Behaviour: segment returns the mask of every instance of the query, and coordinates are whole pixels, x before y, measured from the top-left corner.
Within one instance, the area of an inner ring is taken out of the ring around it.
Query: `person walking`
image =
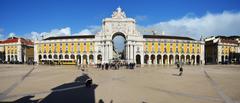
[[[177,70],[180,66],[180,63],[178,62],[176,62],[177,68]]]
[[[104,65],[106,64],[102,63],[101,67],[102,65],[102,70],[104,70]]]
[[[179,73],[180,71],[179,76],[182,76],[183,72],[183,70],[182,65],[179,69]]]

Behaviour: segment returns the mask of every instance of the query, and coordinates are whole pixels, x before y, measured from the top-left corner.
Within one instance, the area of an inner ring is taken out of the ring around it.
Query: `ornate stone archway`
[[[102,62],[105,63],[109,63],[113,58],[114,51],[114,47],[112,43],[113,38],[118,35],[123,36],[125,40],[125,49],[124,53],[125,57],[124,59],[129,63],[130,62],[136,62],[136,55],[139,54],[140,54],[141,60],[141,65],[143,62],[143,43],[142,45],[143,38],[137,30],[136,27],[136,23],[135,19],[131,18],[128,18],[123,10],[119,7],[113,13],[111,18],[107,18],[103,19],[102,26],[102,30],[96,34],[95,38],[97,42],[94,50],[101,51],[97,53],[100,53],[102,56]]]

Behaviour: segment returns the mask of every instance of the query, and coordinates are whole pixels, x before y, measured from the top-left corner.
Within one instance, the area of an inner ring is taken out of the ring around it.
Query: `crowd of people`
[[[112,70],[117,70],[121,68],[125,68],[124,67],[127,69],[134,69],[136,64],[134,63],[130,63],[122,62],[114,61],[116,62],[108,63],[101,63],[103,64],[99,63],[97,64],[97,68],[100,69],[105,70],[114,69]]]

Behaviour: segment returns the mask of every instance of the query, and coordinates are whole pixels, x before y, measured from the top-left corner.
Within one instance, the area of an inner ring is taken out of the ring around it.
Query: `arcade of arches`
[[[200,56],[201,55],[190,55],[192,56],[188,55],[170,55],[172,54],[168,55],[166,54],[162,55],[158,54],[157,55],[151,54],[153,55],[146,55],[148,54],[144,55],[144,64],[175,64],[177,62],[181,62],[187,64],[199,64],[201,63]],[[141,64],[140,61],[140,57],[141,59],[140,55],[136,55],[136,59],[137,63],[136,61],[137,64]]]

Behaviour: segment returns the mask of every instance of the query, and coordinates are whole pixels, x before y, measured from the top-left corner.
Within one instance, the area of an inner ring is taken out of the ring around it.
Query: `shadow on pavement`
[[[174,76],[181,76],[178,74],[171,74]]]
[[[31,98],[35,97],[33,96],[25,96],[12,102],[5,102],[7,101],[3,102],[0,102],[1,103],[38,103],[39,100],[31,100]]]
[[[15,101],[11,102],[2,102],[5,103],[95,103],[95,90],[97,87],[96,83],[88,87],[86,86],[85,85],[86,80],[90,79],[90,77],[88,75],[84,74],[80,76],[76,78],[74,82],[63,84],[56,87],[52,89],[52,91],[49,95],[44,98],[40,100],[30,100],[35,96],[26,96],[19,99]]]

